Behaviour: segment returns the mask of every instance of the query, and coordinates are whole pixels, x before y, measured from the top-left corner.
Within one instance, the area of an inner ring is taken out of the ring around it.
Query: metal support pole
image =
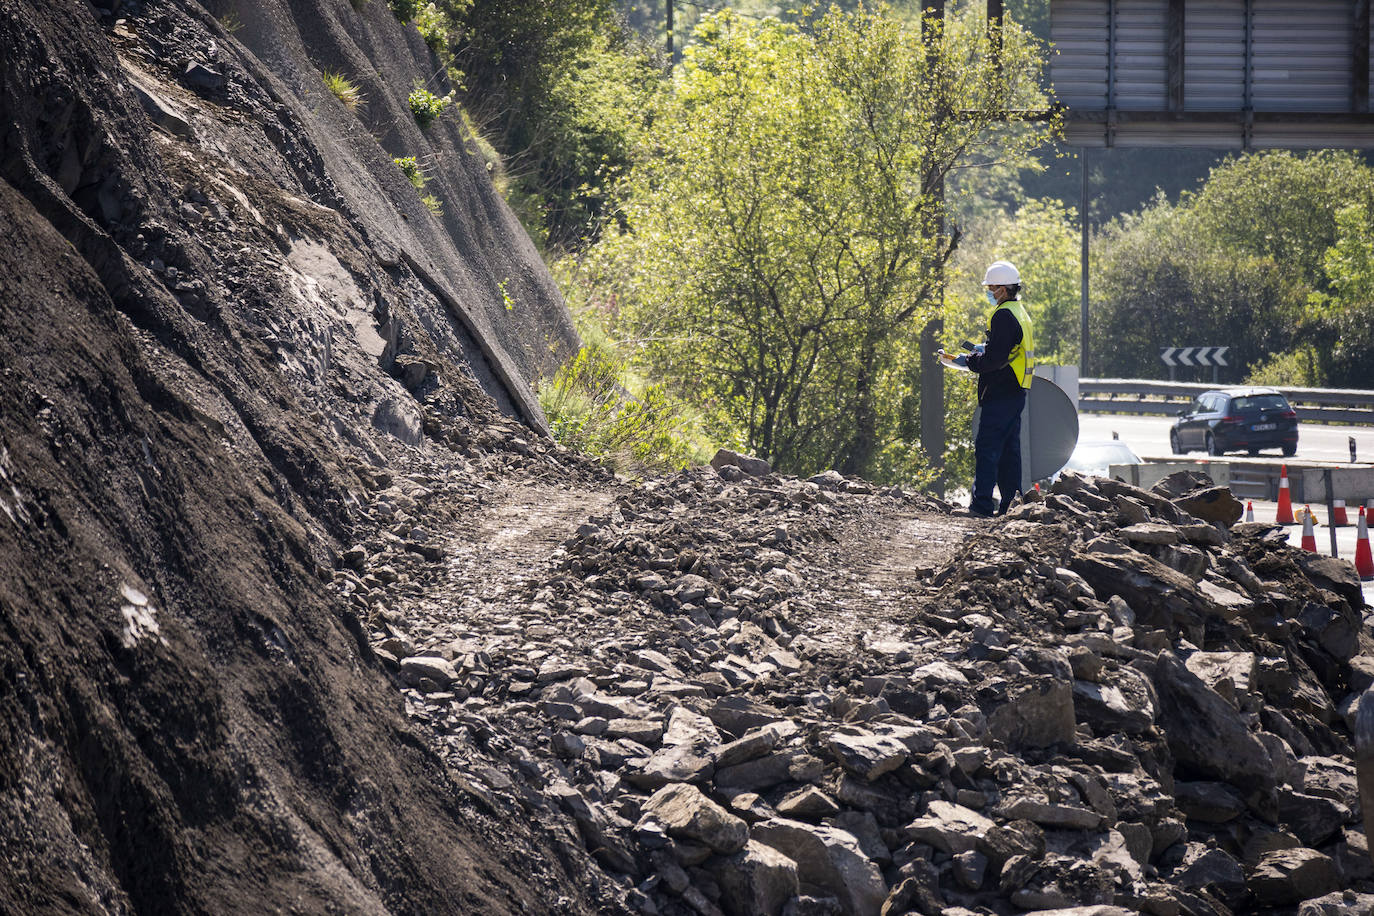
[[[938,317],[929,321],[922,330],[920,340],[921,380],[920,412],[921,432],[921,445],[931,466],[937,472],[933,487],[935,495],[943,497],[946,484],[944,475],[945,425],[944,400],[945,372],[933,355],[938,348],[944,329],[943,319]]]
[[[1080,148],[1081,168],[1080,218],[1081,234],[1080,349],[1079,372],[1081,378],[1091,377],[1088,370],[1089,344],[1089,326],[1088,322],[1089,298],[1089,261],[1090,253],[1088,148]]]

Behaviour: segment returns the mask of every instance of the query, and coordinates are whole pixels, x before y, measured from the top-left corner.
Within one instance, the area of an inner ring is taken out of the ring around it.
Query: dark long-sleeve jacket
[[[968,358],[969,369],[978,374],[977,387],[977,400],[980,405],[989,400],[1022,396],[1023,390],[1009,362],[1012,349],[1022,341],[1023,333],[1021,326],[1010,310],[998,307],[991,317],[986,344],[983,353],[971,353]]]

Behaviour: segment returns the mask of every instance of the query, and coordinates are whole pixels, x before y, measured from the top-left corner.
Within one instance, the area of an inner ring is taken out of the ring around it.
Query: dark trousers
[[[993,488],[995,483],[999,491],[1000,500],[997,509],[998,515],[1006,512],[1014,496],[1021,488],[1021,456],[1020,441],[1021,415],[1027,397],[1023,388],[1018,396],[988,400],[981,405],[981,415],[975,442],[975,478],[970,510],[976,513],[991,515],[994,511]]]

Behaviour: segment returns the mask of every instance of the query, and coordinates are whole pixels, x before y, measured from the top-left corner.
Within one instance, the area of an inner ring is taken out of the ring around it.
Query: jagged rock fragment
[[[876,865],[866,856],[853,836],[837,828],[812,825],[779,817],[753,826],[752,835],[754,839],[774,848],[795,861],[804,886],[812,885],[836,896],[843,904],[846,912],[860,916],[878,916],[887,897],[888,889]]]
[[[749,828],[743,820],[730,814],[694,787],[686,784],[671,784],[660,789],[643,804],[642,817],[655,819],[664,826],[670,836],[701,844],[719,853],[730,854],[743,848],[749,836]]]
[[[1341,881],[1334,863],[1328,856],[1308,847],[1271,852],[1264,856],[1249,878],[1248,887],[1258,904],[1265,906],[1287,906],[1326,894],[1339,888]]]
[[[751,838],[742,849],[729,856],[715,858],[706,867],[721,889],[720,906],[729,916],[772,916],[779,913],[788,900],[796,896],[800,889],[797,863],[791,858],[774,848]]]

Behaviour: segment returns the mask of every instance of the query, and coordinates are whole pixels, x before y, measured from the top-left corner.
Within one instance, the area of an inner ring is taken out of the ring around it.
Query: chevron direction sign
[[[1225,356],[1230,346],[1221,347],[1171,347],[1161,348],[1161,360],[1167,366],[1228,366]]]

